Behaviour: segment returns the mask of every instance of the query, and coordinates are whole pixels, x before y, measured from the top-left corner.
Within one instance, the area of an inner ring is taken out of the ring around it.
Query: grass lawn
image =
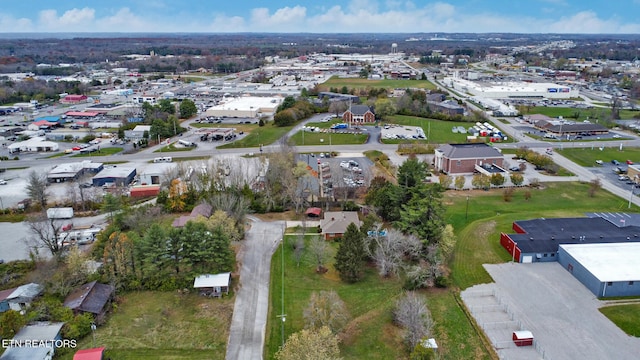
[[[303,256],[300,266],[296,266],[291,245],[297,235],[288,235],[285,239],[284,251],[285,255],[285,312],[287,316],[285,324],[285,338],[304,328],[303,310],[307,305],[313,291],[334,290],[346,304],[351,315],[351,320],[340,335],[341,342],[341,354],[344,359],[401,359],[409,356],[402,342],[400,329],[392,323],[392,312],[396,301],[402,293],[402,281],[396,278],[384,279],[379,277],[374,267],[368,267],[363,281],[353,284],[342,283],[332,264],[326,274],[320,275],[315,273],[315,266],[309,253]],[[442,350],[443,355],[448,359],[490,359],[489,352],[482,347],[481,341],[460,307],[448,290],[422,292],[426,296],[433,316],[437,323],[434,333]],[[282,323],[277,316],[281,311],[281,255],[282,247],[279,247],[272,259],[270,294],[270,309],[268,320],[266,358],[271,360],[281,344],[281,329]],[[332,243],[332,260],[338,243]]]
[[[384,89],[409,88],[419,88],[432,90],[436,89],[435,85],[429,81],[425,80],[394,80],[390,79],[378,80],[372,80],[360,78],[342,78],[334,76],[324,83],[319,84],[320,91],[329,91],[330,88],[338,88],[338,92],[345,86],[349,89],[386,88]]]
[[[556,217],[584,216],[584,212],[597,211],[612,211],[639,212],[640,208],[634,205],[631,210],[627,208],[629,202],[603,190],[598,191],[593,198],[587,195],[589,185],[580,183],[545,183],[545,189],[520,188],[516,190],[511,202],[503,201],[503,190],[477,191],[447,191],[444,201],[447,210],[445,222],[452,224],[458,238],[451,267],[453,284],[461,289],[465,289],[473,285],[492,281],[482,266],[485,263],[499,263],[511,260],[510,256],[499,244],[500,232],[513,233],[512,226],[513,221],[545,217],[549,218]],[[529,200],[524,200],[524,195],[527,190],[532,194]]]
[[[597,147],[591,148],[572,148],[556,149],[556,151],[579,165],[587,167],[598,166],[595,162],[597,160],[601,160],[605,162],[609,162],[615,159],[622,163],[623,163],[627,160],[631,160],[635,163],[640,163],[640,148],[628,147],[623,147],[622,152],[619,146],[612,146],[610,147],[606,147],[601,150]]]
[[[281,138],[289,131],[293,128],[293,126],[279,127],[275,126],[271,123],[270,123],[262,127],[255,126],[246,136],[239,140],[219,146],[218,149],[233,148],[258,147],[262,144],[267,145],[272,144]],[[236,128],[240,131],[240,127]]]
[[[224,359],[226,354],[226,345],[229,333],[234,297],[219,299],[205,298],[193,293],[182,296],[176,292],[132,292],[123,295],[121,301],[105,325],[95,330],[95,345],[107,347],[106,356],[115,359],[161,359],[165,360],[192,359]],[[78,349],[93,347],[93,340],[91,335],[79,341]],[[72,352],[61,359],[72,359]]]
[[[437,144],[454,143],[465,143],[469,134],[455,133],[451,131],[453,127],[461,126],[466,129],[475,124],[474,123],[468,122],[457,122],[423,118],[411,116],[398,115],[390,116],[388,122],[386,123],[411,126],[417,126],[421,127],[428,138],[426,142]],[[397,140],[383,139],[382,142],[389,144],[395,144],[405,142],[408,140]],[[426,140],[415,140],[419,142],[424,142]],[[507,142],[514,142],[510,138]]]
[[[536,107],[530,107],[529,110],[525,110],[525,114],[541,114],[556,118],[556,117],[561,116],[566,119],[578,121],[598,119],[608,119],[612,111],[608,108],[602,108],[582,109],[567,107],[548,107],[538,106]],[[640,115],[640,111],[623,109],[620,112],[620,119],[631,119],[635,116]],[[578,115],[577,119],[573,116]]]
[[[101,149],[94,152],[82,154],[82,153],[73,155],[70,157],[91,157],[104,156],[108,156],[113,155],[122,151],[124,149],[120,147],[106,147],[104,148],[99,148]]]
[[[358,144],[362,144],[366,142],[368,135],[366,132],[362,134],[352,134],[330,133],[325,133],[307,132],[299,131],[290,138],[292,142],[296,145],[335,145]]]
[[[602,313],[630,336],[640,337],[640,304],[626,304],[624,305],[618,305],[603,307],[598,310]]]

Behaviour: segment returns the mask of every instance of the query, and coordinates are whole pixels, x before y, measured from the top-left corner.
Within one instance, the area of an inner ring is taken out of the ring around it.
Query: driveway
[[[226,357],[229,360],[262,359],[264,347],[269,298],[270,264],[272,255],[282,239],[285,223],[281,221],[271,222],[263,222],[251,217],[252,222],[250,230],[246,234],[245,240],[241,244],[237,259],[240,266],[240,285],[237,293],[231,325]]]

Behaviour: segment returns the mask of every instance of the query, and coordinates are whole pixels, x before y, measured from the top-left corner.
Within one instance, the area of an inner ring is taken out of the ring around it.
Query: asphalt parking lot
[[[604,304],[557,262],[529,264],[510,263],[483,265],[496,283],[477,285],[460,293],[466,305],[497,349],[501,358],[518,359],[536,358],[557,360],[562,359],[598,360],[607,359],[626,360],[637,359],[640,352],[640,339],[627,335],[597,310]],[[534,346],[518,348],[512,345],[511,330],[528,330],[532,332],[535,340]],[[493,319],[486,314],[497,314]],[[536,351],[537,355],[531,353],[532,348]]]
[[[317,153],[312,154],[314,155],[301,154],[299,159],[308,163],[314,171],[318,173],[322,183],[322,194],[328,196],[335,195],[333,189],[336,188],[347,188],[356,190],[358,188],[368,186],[371,178],[373,163],[368,159],[360,154],[340,154],[335,157],[328,157]],[[353,163],[349,164],[350,160]]]

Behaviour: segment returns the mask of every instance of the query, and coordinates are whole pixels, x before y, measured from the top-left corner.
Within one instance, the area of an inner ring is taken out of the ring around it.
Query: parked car
[[[595,160],[596,164],[601,165],[603,165],[603,161],[601,160],[596,160],[596,162]]]
[[[617,166],[620,165],[620,162],[614,159],[615,160],[611,160],[611,162],[612,164]]]
[[[631,165],[633,164],[633,161],[630,160],[626,160],[626,164]]]
[[[3,179],[0,179],[0,185],[7,185],[7,181]]]

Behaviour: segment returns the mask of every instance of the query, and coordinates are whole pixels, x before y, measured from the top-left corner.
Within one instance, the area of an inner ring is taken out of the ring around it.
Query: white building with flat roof
[[[559,245],[558,256],[558,262],[598,297],[640,296],[640,242],[622,242],[619,243],[565,244]]]
[[[448,77],[443,80],[444,84],[460,92],[469,94],[480,97],[495,99],[567,99],[579,96],[579,91],[568,86],[551,83],[508,82],[476,82],[454,77]]]
[[[272,116],[276,111],[278,107],[283,101],[283,97],[267,97],[244,96],[227,99],[221,103],[206,110],[206,116],[254,118],[264,116]]]

